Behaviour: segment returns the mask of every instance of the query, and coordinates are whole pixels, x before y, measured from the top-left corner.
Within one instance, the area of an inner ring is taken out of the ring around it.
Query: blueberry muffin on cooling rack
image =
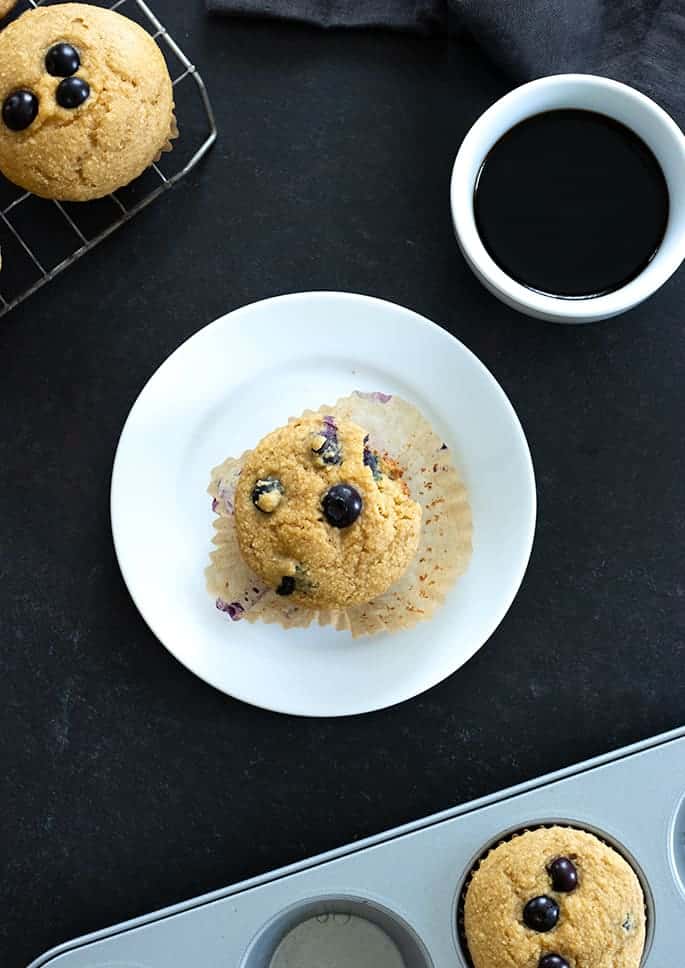
[[[471,514],[465,490],[447,448],[416,408],[396,396],[356,393],[316,412],[309,411],[270,433],[239,459],[230,458],[213,471],[209,489],[217,516],[212,561],[207,571],[208,587],[219,609],[237,620],[277,622],[286,627],[306,626],[315,620],[358,635],[405,628],[432,615],[467,564],[471,551]]]
[[[135,22],[110,10],[76,2],[28,10],[0,33],[0,103],[3,109],[0,124],[0,170],[10,181],[35,194],[51,199],[79,201],[102,197],[131,182],[171,146],[170,139],[176,136],[172,84],[163,54],[151,35]]]

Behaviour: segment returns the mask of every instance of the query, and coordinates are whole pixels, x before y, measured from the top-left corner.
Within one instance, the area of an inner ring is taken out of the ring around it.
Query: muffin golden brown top
[[[474,968],[640,968],[645,941],[645,899],[637,876],[625,859],[591,833],[564,827],[534,829],[503,843],[491,851],[478,866],[467,889],[464,910],[464,929]]]
[[[167,143],[173,124],[173,91],[163,54],[153,39],[141,26],[113,11],[84,4],[68,3],[29,10],[0,33],[0,102],[3,106],[3,119],[0,123],[0,169],[7,178],[37,195],[65,200],[83,200],[101,197],[128,183],[150,165]]]
[[[343,607],[369,601],[384,592],[403,574],[417,550],[422,509],[411,498],[398,468],[390,459],[368,450],[365,430],[351,422],[336,422],[330,417],[301,418],[269,434],[246,457],[235,495],[235,523],[241,554],[247,563],[269,586],[298,603],[311,608]]]

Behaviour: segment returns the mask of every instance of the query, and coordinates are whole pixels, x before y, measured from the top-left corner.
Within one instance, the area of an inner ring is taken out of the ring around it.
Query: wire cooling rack
[[[68,203],[41,199],[0,179],[0,245],[3,265],[0,274],[0,317],[8,312],[88,252],[174,185],[194,168],[216,140],[217,132],[213,111],[203,80],[194,66],[143,0],[89,0],[96,5],[116,10],[143,26],[158,43],[168,64],[173,83],[177,117],[181,134],[172,152],[166,154],[131,184],[102,199],[90,202]],[[12,19],[29,9],[43,5],[50,0],[21,0],[14,12]]]

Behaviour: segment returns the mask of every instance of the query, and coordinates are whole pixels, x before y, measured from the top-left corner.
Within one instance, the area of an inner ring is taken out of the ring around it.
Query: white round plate
[[[117,558],[132,598],[153,632],[178,660],[208,683],[239,699],[274,711],[311,716],[338,716],[380,709],[412,697],[454,673],[488,639],[508,610],[522,580],[532,547],[536,502],[532,462],[522,428],[503,390],[475,356],[445,331],[412,311],[374,298],[344,293],[311,292],[273,298],[235,310],[198,332],[169,357],[144,387],[124,426],[114,462],[111,496],[112,527]],[[433,619],[405,632],[357,639],[329,628],[284,630],[278,626],[232,621],[214,605],[205,588],[204,571],[212,545],[212,513],[207,488],[211,467],[255,444],[264,434],[305,409],[331,403],[356,389],[396,393],[417,405],[447,442],[467,486],[474,518],[474,553],[468,569]]]

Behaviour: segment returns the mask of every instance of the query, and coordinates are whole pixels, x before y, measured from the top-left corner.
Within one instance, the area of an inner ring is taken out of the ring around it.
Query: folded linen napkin
[[[443,29],[448,21],[455,30],[467,30],[493,60],[515,79],[523,80],[552,73],[575,71],[603,74],[631,84],[650,95],[681,123],[685,122],[685,0],[448,0],[368,0],[206,0],[209,11],[237,15],[269,16],[306,22],[325,27],[383,27],[428,33]]]

